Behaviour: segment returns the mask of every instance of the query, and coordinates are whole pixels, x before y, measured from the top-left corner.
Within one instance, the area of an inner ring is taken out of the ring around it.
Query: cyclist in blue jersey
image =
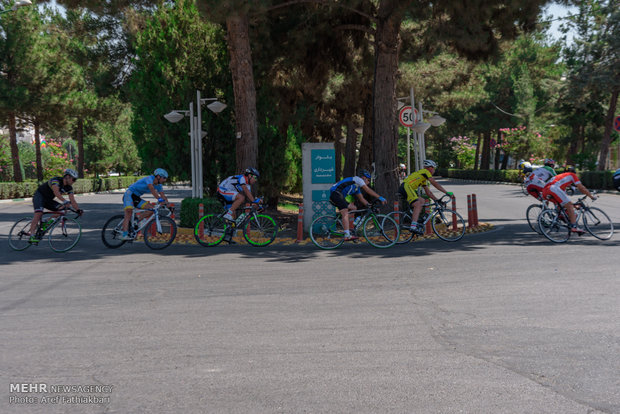
[[[65,169],[62,177],[54,177],[39,186],[33,196],[34,216],[31,225],[30,232],[31,236],[29,241],[33,243],[39,242],[35,235],[36,228],[42,217],[44,208],[53,211],[57,211],[71,204],[74,209],[78,211],[78,215],[82,213],[75,199],[72,185],[77,180],[78,176],[77,172],[72,169]],[[55,197],[62,202],[62,204],[54,200]],[[68,196],[69,200],[66,200],[63,195]]]
[[[123,195],[124,215],[121,240],[129,240],[133,239],[128,234],[128,229],[134,207],[141,209],[152,208],[152,204],[142,199],[141,196],[149,191],[158,202],[168,204],[168,200],[163,191],[163,184],[168,177],[168,172],[161,168],[157,168],[152,175],[143,178],[137,181],[130,186]],[[147,218],[154,213],[149,211],[144,213],[138,218],[141,219]]]
[[[235,221],[235,212],[246,200],[253,203],[258,203],[262,200],[259,198],[254,198],[251,192],[251,186],[255,184],[260,174],[255,168],[250,167],[245,170],[243,174],[228,177],[219,184],[218,189],[218,197],[223,200],[228,207],[228,210],[223,218],[230,221]]]
[[[386,199],[379,195],[368,186],[370,182],[371,176],[369,172],[361,169],[356,177],[349,177],[344,179],[333,185],[330,189],[330,202],[337,207],[342,218],[342,223],[345,235],[345,241],[351,241],[359,238],[351,234],[349,227],[349,210],[356,210],[353,197],[357,198],[364,206],[368,206],[369,202],[363,196],[362,191],[371,196],[378,199],[384,204],[386,204]]]

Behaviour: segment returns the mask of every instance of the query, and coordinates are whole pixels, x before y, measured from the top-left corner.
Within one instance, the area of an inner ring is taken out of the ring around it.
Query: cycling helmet
[[[550,158],[546,158],[544,161],[544,165],[547,166],[553,167],[555,166],[555,162],[554,160]]]
[[[65,169],[63,175],[64,176],[68,175],[75,179],[78,179],[78,174],[75,170],[71,169]]]
[[[400,165],[399,163],[399,167],[402,169],[405,169],[406,168],[405,164],[401,163]]]
[[[437,163],[432,160],[426,159],[428,160],[424,160],[423,164],[426,169],[428,167],[437,168]]]
[[[168,173],[165,169],[161,168],[156,168],[153,174],[153,175],[162,177],[167,179],[168,177]]]
[[[260,177],[258,170],[252,167],[248,168],[247,168],[244,173],[247,175],[253,175],[258,178]]]
[[[575,173],[576,171],[575,167],[573,166],[567,166],[565,170],[565,172],[570,172]]]
[[[361,171],[360,169],[357,175],[357,176],[362,177],[364,177],[370,180],[371,178],[371,174],[366,170],[362,169]]]
[[[527,161],[521,160],[518,165],[518,169],[522,169],[526,171],[529,170],[531,170],[531,163]]]

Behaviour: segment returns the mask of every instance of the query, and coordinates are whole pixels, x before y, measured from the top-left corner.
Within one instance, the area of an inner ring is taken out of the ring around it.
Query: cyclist
[[[230,221],[235,221],[235,212],[247,199],[250,202],[258,204],[261,200],[260,198],[254,198],[251,192],[251,186],[255,184],[260,175],[257,169],[250,167],[245,170],[243,174],[231,176],[222,181],[218,187],[218,197],[224,200],[226,205],[229,206],[228,210],[223,218]]]
[[[412,218],[410,230],[415,233],[421,234],[425,233],[423,227],[417,222],[424,205],[424,200],[418,197],[418,188],[422,187],[428,197],[436,201],[438,200],[428,187],[429,182],[438,190],[452,197],[453,193],[445,190],[432,176],[438,166],[433,160],[424,160],[423,164],[424,168],[414,172],[404,179],[398,190],[401,197],[405,200],[412,210]]]
[[[124,217],[122,228],[123,232],[121,236],[121,240],[130,240],[133,238],[128,235],[128,229],[134,207],[141,209],[153,208],[152,204],[141,198],[143,194],[150,192],[158,202],[168,204],[168,200],[163,191],[163,184],[168,177],[168,172],[162,168],[156,168],[152,175],[143,178],[137,181],[130,186],[123,195]],[[148,211],[137,218],[141,219],[147,218],[154,213]]]
[[[42,217],[44,208],[53,211],[57,211],[61,208],[65,208],[70,204],[81,215],[83,211],[79,207],[75,199],[72,185],[77,180],[78,176],[77,172],[72,169],[65,169],[62,177],[54,177],[39,186],[33,196],[34,216],[31,225],[29,234],[31,235],[29,242],[34,243],[39,242],[35,234],[36,228]],[[67,195],[70,200],[66,200],[62,195]],[[55,201],[54,198],[59,199],[62,203]]]
[[[575,173],[574,167],[567,167],[566,172],[555,176],[551,181],[547,183],[543,190],[543,197],[565,208],[567,212],[570,223],[570,231],[576,233],[581,234],[585,231],[576,225],[576,219],[575,208],[569,198],[565,191],[568,186],[573,185],[577,187],[581,192],[593,200],[596,200],[597,197],[590,193],[588,189],[581,183],[578,177]]]
[[[527,186],[526,189],[529,194],[538,200],[542,200],[542,192],[547,182],[557,175],[554,169],[555,161],[552,159],[548,158],[544,160],[544,166],[536,169],[525,177],[525,182]]]
[[[330,203],[337,207],[342,218],[342,223],[345,235],[345,241],[358,240],[357,236],[351,235],[349,225],[349,211],[357,209],[354,203],[354,195],[361,204],[367,207],[369,203],[363,196],[362,191],[371,196],[378,199],[384,204],[387,202],[385,198],[379,195],[373,190],[369,186],[371,175],[367,170],[360,170],[356,176],[346,178],[333,185],[330,189]]]

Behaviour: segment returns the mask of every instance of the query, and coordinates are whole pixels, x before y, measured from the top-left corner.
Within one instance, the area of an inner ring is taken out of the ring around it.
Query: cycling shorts
[[[570,202],[569,198],[565,191],[561,189],[560,185],[552,185],[544,188],[543,191],[543,195],[544,199],[546,199],[563,206]]]
[[[337,207],[338,210],[348,209],[349,204],[353,202],[352,197],[353,196],[347,196],[345,197],[341,192],[337,191],[333,191],[330,195],[330,203]]]
[[[225,203],[228,205],[232,204],[238,194],[244,195],[234,190],[228,189],[222,187],[218,187],[218,198],[221,197],[221,199],[225,200]]]
[[[526,188],[527,192],[532,196],[537,199],[541,199],[543,190],[543,187],[541,187],[535,184],[529,184]]]
[[[132,191],[127,189],[123,196],[123,201],[124,209],[132,209],[135,207],[141,209],[145,206],[148,202],[144,200],[139,196],[135,195]]]
[[[400,195],[403,199],[407,201],[408,204],[411,204],[415,202],[419,198],[417,188],[418,190],[418,187],[414,188],[411,186],[407,185],[407,183],[403,182],[399,187],[398,191]]]
[[[45,198],[41,192],[36,191],[33,196],[33,200],[32,200],[35,213],[36,212],[43,212],[44,208],[51,211],[58,211],[62,206],[62,204],[58,202],[53,199]]]

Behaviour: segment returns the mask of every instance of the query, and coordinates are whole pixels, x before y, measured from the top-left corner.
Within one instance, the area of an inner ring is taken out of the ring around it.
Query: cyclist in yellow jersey
[[[399,188],[399,192],[402,198],[406,200],[412,210],[411,231],[419,234],[423,234],[424,230],[417,222],[424,205],[424,200],[419,198],[417,190],[421,185],[428,197],[436,201],[438,200],[430,190],[428,186],[429,183],[439,190],[452,197],[453,193],[447,191],[438,183],[432,177],[438,164],[431,160],[424,160],[424,168],[413,173],[406,177]]]

